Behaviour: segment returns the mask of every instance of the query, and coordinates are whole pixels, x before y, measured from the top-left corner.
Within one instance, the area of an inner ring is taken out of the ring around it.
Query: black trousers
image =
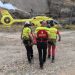
[[[46,60],[47,48],[47,42],[37,42],[38,54],[39,52],[39,58],[40,66],[43,66],[43,64]]]
[[[33,49],[31,43],[33,42],[29,39],[30,40],[23,40],[23,43],[27,51],[27,56],[29,63],[33,57]]]

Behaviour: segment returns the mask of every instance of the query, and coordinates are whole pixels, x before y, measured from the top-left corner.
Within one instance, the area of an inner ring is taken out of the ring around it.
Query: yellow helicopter
[[[34,23],[34,25],[38,27],[39,26],[41,26],[40,21],[47,20],[45,21],[49,20],[47,21],[53,21],[55,25],[55,27],[60,28],[60,24],[52,18],[51,18],[44,16],[38,16],[28,19],[24,19],[20,18],[22,19],[17,19],[12,16],[9,12],[8,10],[4,9],[0,9],[0,22],[5,26],[9,26],[9,27],[13,24],[18,22],[21,23],[27,21],[31,21],[29,22]]]
[[[5,26],[9,26],[9,27],[13,24],[18,22],[21,23],[27,21],[31,21],[29,22],[34,23],[34,25],[38,27],[39,26],[41,26],[40,21],[44,21],[43,20],[47,21],[47,20],[49,21],[53,21],[56,27],[59,27],[60,26],[58,22],[57,22],[52,18],[44,16],[38,16],[30,18],[30,13],[24,11],[13,6],[12,4],[8,3],[4,3],[0,1],[0,23],[1,23]],[[13,10],[10,10],[11,9]]]
[[[31,19],[16,19],[12,16],[8,10],[1,8],[0,9],[0,21],[3,25],[7,26],[11,26],[13,23],[20,22],[24,22],[29,20]]]

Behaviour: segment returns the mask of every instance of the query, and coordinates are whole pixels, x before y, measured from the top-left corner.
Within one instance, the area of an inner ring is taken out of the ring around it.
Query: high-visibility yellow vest
[[[26,28],[23,28],[22,34],[22,38],[29,39],[29,33],[31,33],[31,29],[28,27],[24,27]]]
[[[38,31],[41,30],[46,30],[48,34],[48,39],[50,35],[49,28],[45,27],[37,27],[35,30],[36,35]]]
[[[56,39],[57,37],[57,29],[53,27],[49,28],[50,35],[50,39]]]
[[[35,29],[35,33],[36,33],[40,30],[44,30],[49,31],[49,28],[45,27],[38,27]]]

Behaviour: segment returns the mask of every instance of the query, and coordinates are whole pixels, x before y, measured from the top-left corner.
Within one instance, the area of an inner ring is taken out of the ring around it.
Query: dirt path
[[[44,66],[44,70],[40,70],[39,67],[38,54],[36,46],[32,47],[34,48],[34,64],[33,64],[30,66],[27,61],[25,48],[24,47],[20,38],[20,32],[14,33],[5,33],[0,32],[0,75],[75,75],[75,31],[65,31],[61,32],[62,37],[62,41],[59,43],[58,41],[57,45],[56,56],[55,64],[54,62],[52,65],[51,60],[47,59],[47,61]]]

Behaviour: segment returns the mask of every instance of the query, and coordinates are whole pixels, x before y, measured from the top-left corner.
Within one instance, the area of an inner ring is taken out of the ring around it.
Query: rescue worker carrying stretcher
[[[24,27],[21,34],[21,38],[23,41],[23,43],[27,51],[27,54],[28,62],[31,63],[31,61],[33,58],[33,53],[32,42],[32,38],[31,29],[29,27],[31,24],[29,22],[25,22]]]
[[[58,41],[61,41],[61,36],[59,32],[54,26],[53,21],[51,21],[50,24],[49,33],[50,31],[50,37],[48,43],[48,58],[51,58],[52,55],[52,64],[54,62],[55,56],[56,45],[57,37],[58,34]]]
[[[37,41],[37,47],[39,55],[39,60],[40,68],[43,69],[43,66],[46,61],[47,48],[47,44],[49,32],[48,33],[49,29],[48,31],[49,28],[45,27],[47,23],[44,21],[43,20],[42,25],[41,27],[38,27],[35,29],[35,33]]]

